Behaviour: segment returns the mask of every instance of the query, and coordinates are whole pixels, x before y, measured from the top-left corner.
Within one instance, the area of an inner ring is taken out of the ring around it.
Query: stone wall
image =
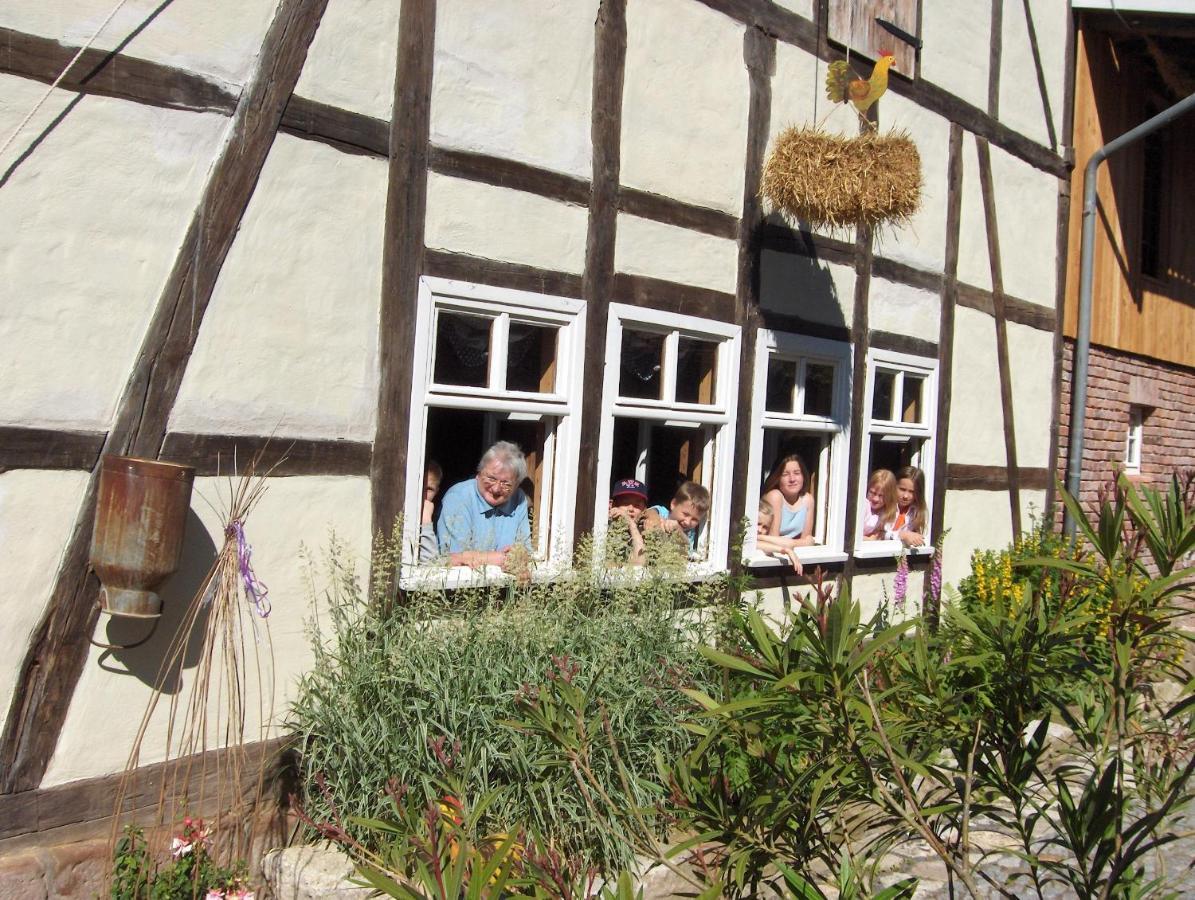
[[[1100,487],[1111,480],[1124,464],[1130,405],[1146,406],[1141,455],[1140,482],[1160,487],[1173,472],[1195,466],[1195,370],[1093,346],[1089,360],[1088,404],[1084,433],[1084,452],[1081,499],[1085,507],[1097,502]],[[1058,476],[1065,481],[1066,455],[1070,432],[1070,409],[1074,343],[1066,339],[1064,346],[1059,439]]]

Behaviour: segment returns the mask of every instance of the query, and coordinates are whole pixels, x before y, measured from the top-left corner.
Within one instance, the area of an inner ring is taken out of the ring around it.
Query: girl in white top
[[[863,522],[862,540],[888,540],[896,538],[890,530],[896,519],[898,511],[896,477],[890,470],[880,469],[873,472],[869,478],[866,496],[868,509]]]

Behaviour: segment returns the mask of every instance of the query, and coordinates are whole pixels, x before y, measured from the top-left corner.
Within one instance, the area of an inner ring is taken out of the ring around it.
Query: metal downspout
[[[1105,159],[1195,108],[1195,93],[1098,149],[1087,162],[1084,173],[1084,191],[1080,261],[1078,324],[1073,357],[1071,411],[1067,463],[1066,490],[1078,499],[1081,483],[1081,467],[1084,445],[1085,412],[1087,403],[1088,359],[1090,347],[1094,242],[1097,205],[1097,168]],[[1076,526],[1068,508],[1065,513],[1064,532],[1068,537],[1074,537]]]

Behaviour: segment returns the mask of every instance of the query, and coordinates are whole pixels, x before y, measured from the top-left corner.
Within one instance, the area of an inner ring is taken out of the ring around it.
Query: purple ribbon
[[[255,607],[258,614],[263,618],[267,617],[271,611],[271,605],[268,599],[268,587],[256,577],[251,564],[252,547],[246,539],[242,523],[239,519],[233,521],[229,527],[230,531],[235,535],[237,542],[237,555],[239,569],[246,594]]]

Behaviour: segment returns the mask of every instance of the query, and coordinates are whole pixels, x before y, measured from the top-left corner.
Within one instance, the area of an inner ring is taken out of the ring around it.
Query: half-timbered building
[[[693,574],[741,566],[772,594],[798,582],[791,569],[734,541],[741,520],[752,520],[763,476],[779,454],[800,452],[814,473],[817,545],[801,552],[874,604],[891,582],[899,546],[860,540],[869,471],[913,462],[928,474],[931,543],[943,535],[946,580],[959,578],[973,548],[1002,546],[1050,504],[1057,441],[1061,287],[1068,211],[1070,9],[1059,0],[166,0],[11,0],[0,6],[0,139],[12,138],[0,153],[0,519],[3,731],[0,737],[0,846],[80,832],[106,815],[178,609],[221,541],[218,518],[207,506],[236,459],[286,454],[249,526],[259,573],[270,583],[279,685],[288,686],[309,661],[301,545],[319,548],[333,528],[365,561],[372,533],[416,520],[426,462],[439,461],[447,481],[467,476],[492,439],[517,440],[529,455],[536,552],[546,573],[586,534],[603,532],[610,479],[637,476],[665,503],[680,476],[703,483],[713,498]],[[854,135],[860,122],[850,106],[832,107],[822,90],[828,63],[847,57],[863,76],[884,49],[897,53],[888,91],[874,109],[880,129],[907,129],[921,154],[922,206],[906,224],[821,233],[780,217],[760,199],[761,169],[776,135],[793,123]],[[100,455],[122,454],[191,464],[198,474],[181,570],[164,588],[164,625],[147,644],[127,651],[132,625],[99,617],[88,555]],[[141,760],[151,766],[162,736],[151,728]],[[926,571],[924,555],[914,561],[914,593]]]

